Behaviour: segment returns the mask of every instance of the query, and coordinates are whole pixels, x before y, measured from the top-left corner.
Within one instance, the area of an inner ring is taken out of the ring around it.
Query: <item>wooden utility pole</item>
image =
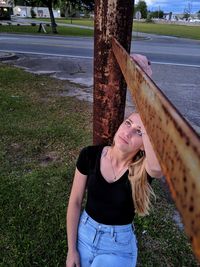
[[[93,120],[93,140],[94,144],[99,144],[112,142],[113,137],[120,124],[124,120],[124,115],[126,96],[126,84],[118,64],[113,54],[111,41],[113,36],[124,47],[126,51],[130,52],[130,49],[132,34],[133,12],[134,0],[95,0],[95,21],[94,44],[94,97]]]

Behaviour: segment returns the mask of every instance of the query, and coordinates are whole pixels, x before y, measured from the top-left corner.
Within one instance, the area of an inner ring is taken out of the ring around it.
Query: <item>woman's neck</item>
[[[112,160],[115,165],[128,166],[131,162],[134,157],[137,153],[139,151],[136,151],[132,153],[127,153],[120,150],[115,146],[111,146],[109,149],[109,155],[112,159]]]

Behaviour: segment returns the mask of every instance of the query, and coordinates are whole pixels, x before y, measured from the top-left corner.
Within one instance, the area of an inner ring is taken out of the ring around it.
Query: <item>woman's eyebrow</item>
[[[127,119],[133,124],[135,124],[130,118]],[[138,128],[141,129],[141,126],[136,124],[137,129]]]

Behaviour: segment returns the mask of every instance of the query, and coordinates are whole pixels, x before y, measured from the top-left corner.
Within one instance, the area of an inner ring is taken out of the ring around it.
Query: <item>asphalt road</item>
[[[93,38],[64,37],[40,36],[12,34],[6,34],[0,33],[0,51],[8,51],[20,53],[51,55],[53,56],[58,55],[68,57],[91,58],[93,57]],[[131,52],[145,54],[153,63],[172,64],[188,66],[195,66],[200,67],[200,41],[190,40],[171,37],[151,35],[145,35],[140,33],[138,39],[132,41]]]
[[[196,41],[169,37],[150,35],[145,35],[145,38],[140,38],[138,41],[133,41],[132,46],[132,52],[145,54],[152,61],[153,79],[164,93],[181,113],[199,133],[200,121],[200,41]],[[76,90],[73,89],[71,93],[78,97],[92,101],[92,93],[93,49],[93,38],[58,37],[46,36],[32,36],[13,34],[4,34],[0,33],[0,51],[11,51],[19,54],[19,59],[11,62],[18,66],[23,67],[29,71],[37,73],[49,73],[56,78],[69,80],[79,84],[83,84],[82,87]],[[131,106],[132,102],[128,94],[128,105]],[[143,37],[142,34],[138,34]]]

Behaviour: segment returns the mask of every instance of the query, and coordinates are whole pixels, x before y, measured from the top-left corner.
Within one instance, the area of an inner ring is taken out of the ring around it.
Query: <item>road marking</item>
[[[93,59],[93,57],[87,56],[70,55],[66,54],[62,54],[46,53],[34,52],[24,51],[10,50],[0,50],[0,52],[9,52],[23,54],[41,55],[47,56],[64,57],[71,58],[88,59]],[[177,63],[163,62],[155,61],[151,61],[152,64],[169,65],[179,66],[186,67],[191,67],[200,68],[200,65],[186,64]]]
[[[25,42],[18,42],[17,44],[21,44],[36,45],[43,46],[56,47],[73,48],[84,49],[93,48],[92,44],[91,46],[90,46],[86,44],[79,45],[71,44],[59,44],[53,43],[49,44],[49,43],[31,42],[28,39],[28,43],[25,43],[27,42],[25,39]],[[3,37],[2,40],[0,36],[0,41],[2,41],[2,44],[4,40],[15,39],[19,40],[19,38],[9,38]],[[48,40],[45,42],[49,42]]]
[[[0,37],[0,40],[5,40],[5,39],[7,40],[11,40],[16,39],[14,40],[19,39],[21,38],[16,37]]]
[[[90,48],[87,44],[87,47],[81,46],[79,44],[79,46],[72,44],[60,44],[52,43],[50,44],[46,43],[28,42],[28,45],[36,45],[45,46],[56,47],[60,47],[73,48],[86,49]]]
[[[179,66],[188,67],[195,67],[200,68],[200,65],[186,64],[178,63],[174,63],[162,62],[152,61],[150,62],[154,64],[169,65]]]
[[[0,50],[0,52],[9,52],[23,54],[28,54],[39,55],[50,56],[63,57],[74,58],[89,59],[93,59],[93,57],[85,56],[79,56],[73,55],[61,54],[47,53],[33,52],[23,51],[25,52],[14,50]]]

